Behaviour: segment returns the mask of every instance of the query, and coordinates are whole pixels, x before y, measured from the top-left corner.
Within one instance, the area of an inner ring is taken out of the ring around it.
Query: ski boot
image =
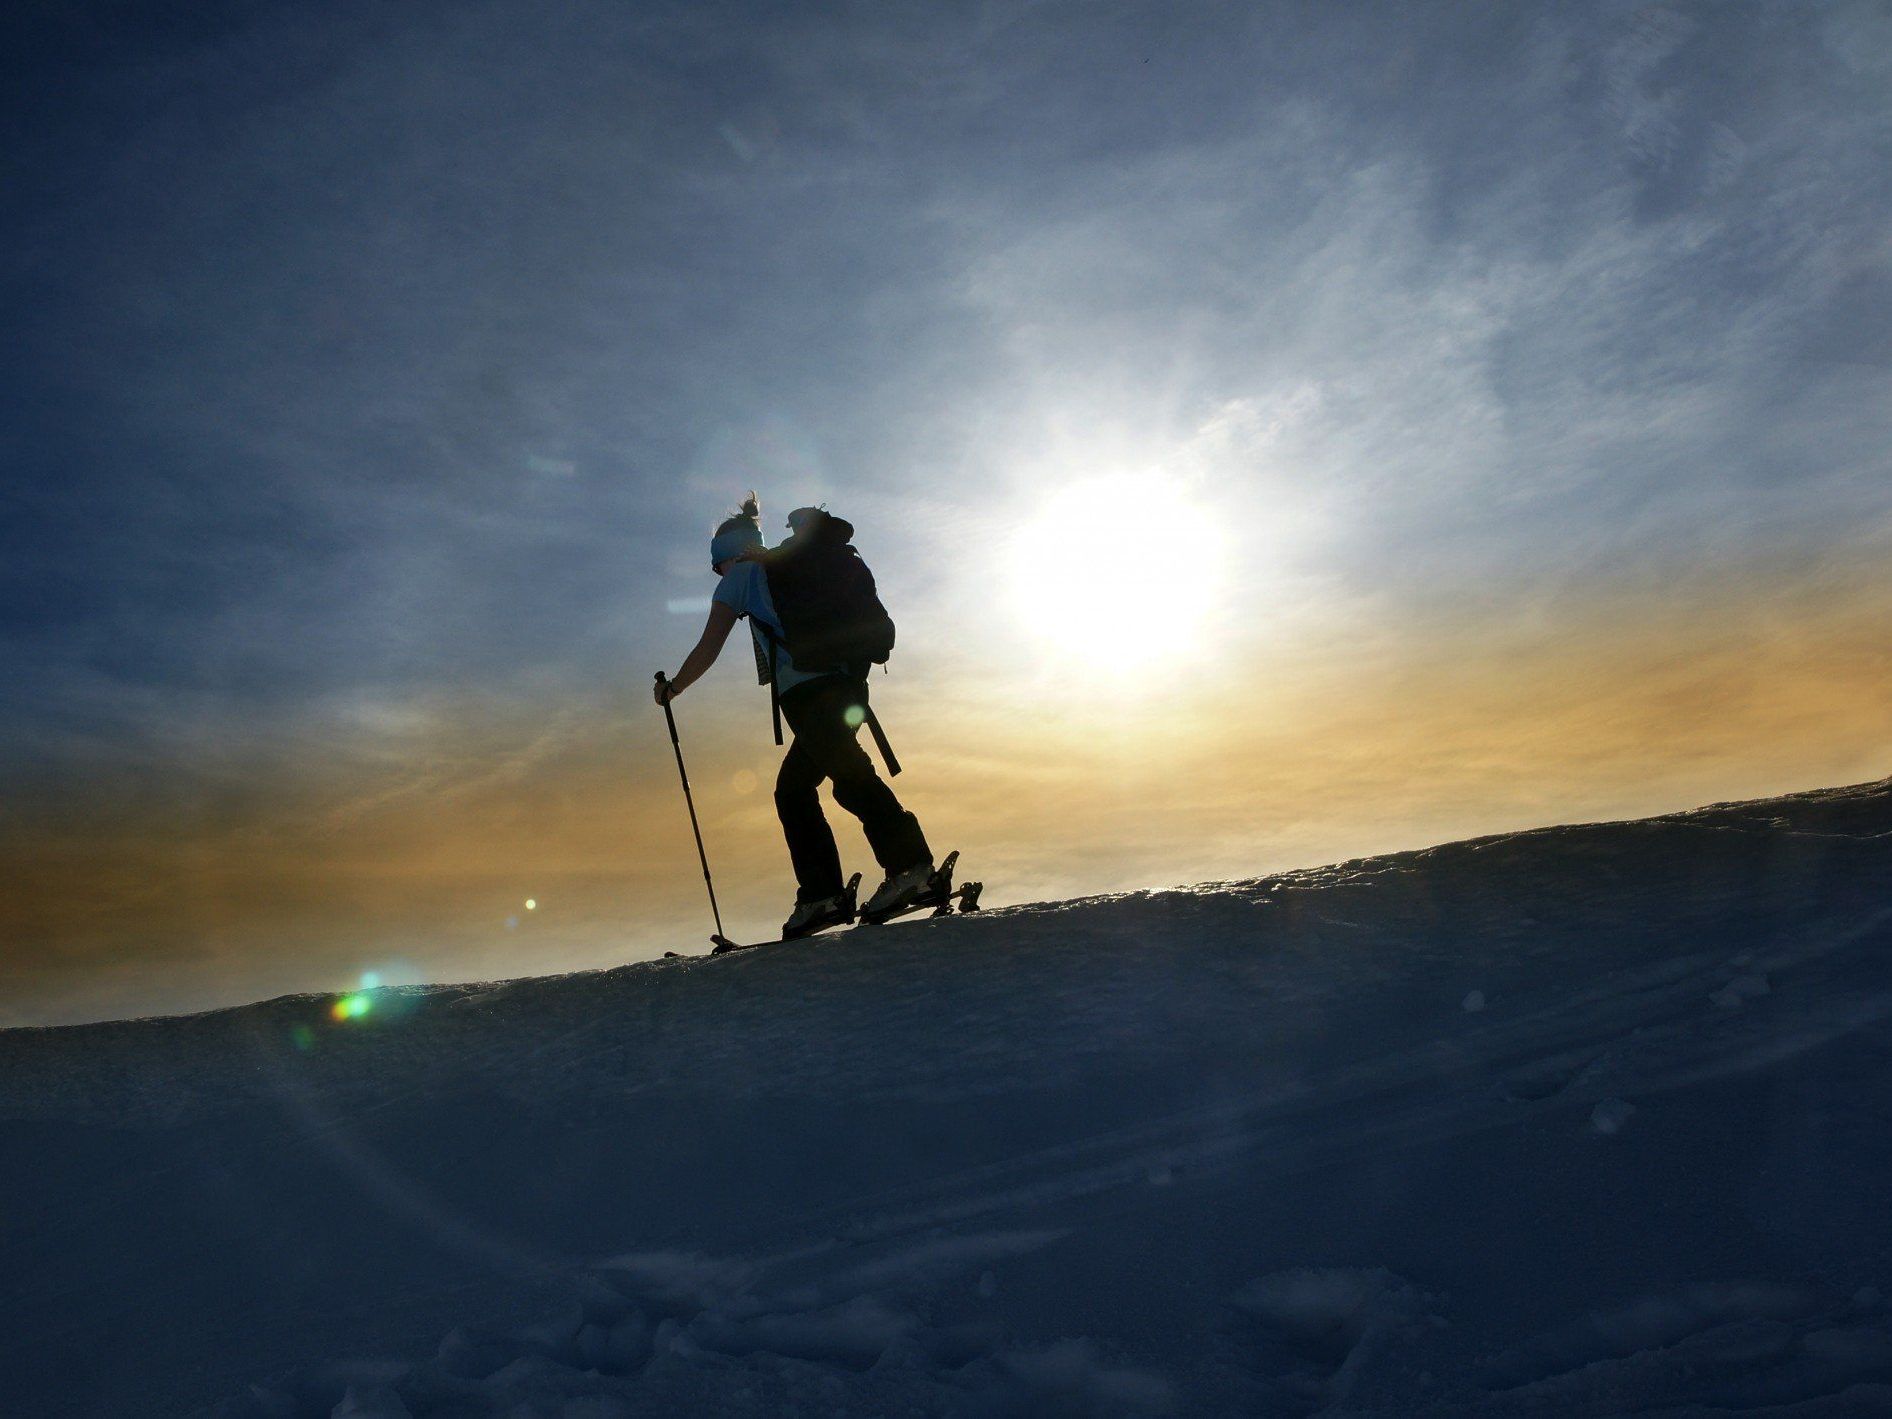
[[[860,920],[865,924],[877,924],[931,907],[935,916],[951,914],[956,899],[962,911],[976,910],[981,884],[971,882],[955,889],[952,878],[959,854],[956,849],[934,870],[927,864],[919,864],[903,873],[891,874],[860,912]]]
[[[857,873],[842,891],[827,898],[811,902],[798,902],[782,929],[781,940],[786,941],[811,935],[836,926],[851,924],[857,916],[856,896],[860,879]]]

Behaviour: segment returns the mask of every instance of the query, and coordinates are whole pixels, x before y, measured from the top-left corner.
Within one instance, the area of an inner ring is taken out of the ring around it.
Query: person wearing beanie
[[[710,542],[711,568],[720,578],[702,635],[673,677],[654,688],[658,704],[667,703],[697,681],[714,664],[738,619],[750,619],[760,680],[768,684],[771,668],[782,715],[795,734],[779,773],[774,797],[798,883],[796,903],[782,931],[785,940],[854,920],[854,904],[845,886],[837,845],[820,803],[818,787],[831,780],[836,803],[861,820],[864,835],[886,875],[864,914],[891,913],[922,893],[934,873],[933,858],[917,818],[904,809],[857,739],[869,695],[864,670],[804,671],[790,658],[761,559],[768,551],[759,527],[759,506],[752,492],[736,514],[721,522]],[[800,508],[789,516],[789,530],[799,532],[827,514],[816,508]]]

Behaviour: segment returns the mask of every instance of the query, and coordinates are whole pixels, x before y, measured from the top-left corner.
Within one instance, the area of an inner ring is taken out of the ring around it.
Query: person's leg
[[[797,902],[819,901],[840,892],[844,886],[837,846],[823,812],[817,789],[826,772],[807,750],[798,732],[783,759],[775,789],[775,802],[798,884]]]
[[[878,864],[886,873],[895,873],[931,860],[931,853],[916,816],[902,808],[890,787],[873,772],[870,763],[867,779],[835,779],[834,798],[841,807],[861,820],[864,832]]]
[[[827,777],[833,778],[836,803],[859,819],[878,864],[890,874],[929,860],[931,855],[917,819],[902,807],[893,791],[878,774],[870,757],[858,741],[859,715],[850,723],[849,710],[864,710],[868,700],[866,683],[841,676],[807,683],[783,700],[783,711],[795,733],[795,741]]]

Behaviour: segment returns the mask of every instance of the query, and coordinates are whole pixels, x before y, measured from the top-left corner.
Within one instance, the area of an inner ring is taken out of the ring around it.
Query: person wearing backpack
[[[893,645],[893,627],[875,593],[872,576],[851,546],[852,525],[818,508],[800,508],[789,516],[790,538],[775,550],[766,549],[758,524],[759,508],[752,493],[738,513],[719,524],[711,543],[711,564],[719,579],[702,635],[673,677],[656,685],[655,698],[662,705],[700,678],[716,660],[738,619],[750,620],[760,678],[771,687],[793,736],[777,777],[775,801],[798,885],[796,903],[781,932],[785,940],[854,920],[855,908],[844,882],[838,849],[819,800],[819,784],[831,779],[836,803],[857,817],[885,878],[859,914],[870,920],[895,914],[921,897],[934,873],[933,857],[918,820],[902,806],[858,741],[859,727],[870,718],[867,673],[872,664],[885,661]]]

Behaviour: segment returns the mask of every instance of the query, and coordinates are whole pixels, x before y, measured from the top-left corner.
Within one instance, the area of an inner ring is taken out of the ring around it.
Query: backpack
[[[895,643],[895,625],[878,597],[874,576],[850,541],[854,528],[846,521],[821,511],[790,538],[762,559],[770,596],[783,629],[783,645],[798,670],[863,674],[871,664],[886,664]]]

